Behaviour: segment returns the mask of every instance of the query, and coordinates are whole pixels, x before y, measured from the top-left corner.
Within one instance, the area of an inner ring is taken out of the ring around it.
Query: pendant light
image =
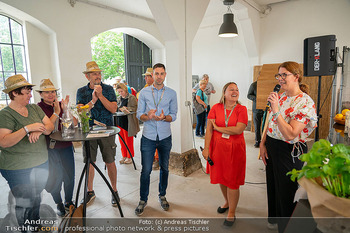
[[[223,17],[223,23],[220,28],[219,33],[219,37],[234,37],[238,36],[238,31],[236,26],[233,20],[234,18],[234,16],[231,10],[231,5],[233,5],[234,1],[235,0],[224,0],[223,3],[223,4],[227,6],[228,10],[228,13],[224,14]]]

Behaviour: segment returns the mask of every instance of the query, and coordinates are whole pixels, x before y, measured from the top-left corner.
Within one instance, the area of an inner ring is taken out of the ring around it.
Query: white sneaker
[[[270,230],[277,230],[278,228],[278,224],[276,223],[271,224],[273,223],[267,223],[267,228]]]

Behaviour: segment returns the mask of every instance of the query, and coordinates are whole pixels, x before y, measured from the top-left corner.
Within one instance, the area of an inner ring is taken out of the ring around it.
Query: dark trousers
[[[261,140],[261,125],[264,112],[263,110],[256,110],[254,111],[253,112],[253,119],[255,131],[255,140],[256,142],[260,142]]]
[[[291,181],[290,176],[286,176],[286,173],[290,171],[294,168],[300,170],[304,164],[296,157],[293,158],[291,154],[294,144],[289,144],[280,140],[274,139],[268,136],[267,135],[266,143],[267,153],[269,158],[267,161],[266,174],[268,205],[268,221],[271,223],[278,223],[278,228],[279,232],[283,232],[287,224],[289,219],[293,212],[296,204],[294,200],[295,193],[298,188],[298,183]],[[301,147],[303,152],[306,153],[307,149],[306,145],[298,143]]]
[[[68,146],[70,147],[53,149],[48,149],[49,153],[49,176],[46,188],[47,191],[50,192],[56,204],[62,203],[61,190],[63,184],[65,196],[65,202],[69,202],[72,201],[75,177],[75,164],[74,157],[73,146]]]
[[[197,117],[196,134],[197,136],[202,135],[206,134],[205,133],[205,128],[206,118],[207,112],[205,111],[201,113],[196,116]]]

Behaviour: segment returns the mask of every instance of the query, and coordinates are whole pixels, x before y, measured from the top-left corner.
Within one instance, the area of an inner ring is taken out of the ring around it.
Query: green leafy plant
[[[322,139],[314,143],[310,151],[300,156],[300,159],[306,163],[304,167],[300,170],[293,169],[293,170],[287,173],[287,175],[291,175],[291,180],[294,181],[303,177],[313,180],[321,178],[322,184],[328,191],[336,196],[341,197],[350,198],[350,146],[342,144],[331,145],[329,141]]]

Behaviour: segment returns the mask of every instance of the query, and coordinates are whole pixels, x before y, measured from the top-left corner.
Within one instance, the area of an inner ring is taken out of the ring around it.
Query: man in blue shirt
[[[153,70],[154,84],[141,90],[138,101],[137,118],[144,122],[143,133],[141,140],[142,172],[141,170],[140,185],[140,201],[134,213],[139,216],[143,214],[148,198],[149,192],[150,178],[155,150],[158,149],[160,169],[159,192],[159,201],[162,209],[166,211],[169,209],[169,204],[165,198],[168,181],[169,170],[168,169],[170,152],[172,145],[172,141],[170,123],[176,120],[177,111],[178,109],[176,92],[170,88],[164,85],[166,74],[165,65],[158,63],[153,66]]]
[[[78,89],[76,98],[78,106],[88,105],[91,115],[90,126],[94,125],[92,120],[96,120],[109,126],[113,126],[113,113],[115,113],[117,109],[116,95],[112,87],[101,82],[101,71],[95,61],[91,61],[86,64],[86,71],[83,72],[88,80],[89,82],[87,85]],[[106,165],[112,188],[115,192],[119,200],[116,184],[117,178],[117,171],[115,163],[116,147],[115,140],[115,136],[90,141],[90,147],[91,161],[96,163],[97,150],[99,146],[104,161]],[[86,202],[88,205],[95,197],[95,193],[93,189],[93,182],[95,170],[90,163],[88,185],[88,196]],[[117,207],[117,202],[112,195],[112,205]],[[84,146],[84,160],[86,163],[86,154]]]

